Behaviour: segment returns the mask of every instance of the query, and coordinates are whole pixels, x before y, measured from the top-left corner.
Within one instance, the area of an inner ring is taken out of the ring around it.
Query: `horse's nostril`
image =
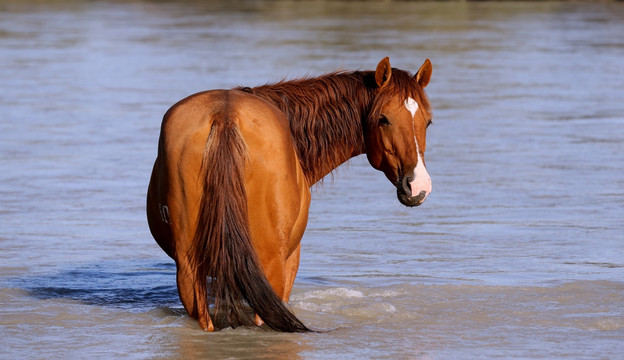
[[[404,176],[402,180],[402,187],[406,194],[411,194],[411,186],[410,184],[413,179],[409,176]]]

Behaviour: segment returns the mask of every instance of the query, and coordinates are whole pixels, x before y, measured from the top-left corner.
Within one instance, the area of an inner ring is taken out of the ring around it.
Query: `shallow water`
[[[621,229],[624,212],[624,102],[624,3],[435,3],[235,2],[231,3],[161,2],[0,1],[0,235],[0,358],[228,358],[298,358],[302,359],[403,358],[434,359],[523,358],[617,359],[624,351],[624,236]],[[394,66],[415,71],[428,56],[435,66],[428,92],[434,107],[434,124],[428,133],[427,164],[435,189],[424,205],[412,210],[399,205],[392,186],[360,156],[313,189],[313,202],[291,305],[306,324],[328,333],[295,335],[245,328],[205,334],[184,313],[175,289],[175,267],[152,240],[144,217],[144,202],[162,115],[178,99],[204,89],[261,84],[289,77],[346,69],[371,69],[387,54]]]

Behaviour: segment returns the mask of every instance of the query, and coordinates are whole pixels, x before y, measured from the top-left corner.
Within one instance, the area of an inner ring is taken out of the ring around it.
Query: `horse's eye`
[[[427,128],[434,123],[433,122],[431,119],[430,119],[429,119],[426,126]]]
[[[385,126],[390,125],[388,118],[382,115],[379,119],[378,123],[379,123],[380,126],[384,125]]]

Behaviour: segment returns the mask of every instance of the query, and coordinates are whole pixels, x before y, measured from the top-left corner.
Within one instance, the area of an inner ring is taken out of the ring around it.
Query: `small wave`
[[[602,319],[597,321],[592,324],[591,328],[600,331],[615,331],[624,328],[624,319],[620,318],[616,319],[612,318]]]
[[[315,313],[321,313],[347,317],[353,320],[362,321],[367,321],[373,319],[377,322],[380,314],[393,314],[398,312],[396,307],[391,298],[395,297],[401,293],[393,289],[380,290],[358,289],[340,287],[334,288],[309,291],[291,296],[291,305],[297,308]]]
[[[333,309],[330,306],[317,304],[312,302],[302,301],[297,301],[295,302],[291,302],[294,306],[300,309],[312,312],[329,312]]]
[[[396,297],[402,294],[400,291],[388,289],[384,290],[360,290],[341,287],[337,288],[315,290],[291,296],[292,300],[297,301],[301,301],[313,299],[323,299],[327,300],[344,299],[378,298],[385,298]]]
[[[333,299],[350,298],[362,298],[365,296],[362,291],[345,288],[333,288],[331,289],[327,289],[310,291],[305,293],[296,295],[291,298],[296,301],[301,301],[311,299],[325,299],[329,300]]]
[[[391,297],[395,297],[400,295],[402,294],[398,291],[392,290],[383,290],[385,291],[378,292],[374,292],[369,296],[378,297],[384,297],[382,298]]]

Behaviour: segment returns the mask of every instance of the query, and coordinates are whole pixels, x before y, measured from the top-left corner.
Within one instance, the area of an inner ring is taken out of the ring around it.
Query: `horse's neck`
[[[303,170],[310,185],[314,184],[350,158],[364,153],[365,149],[362,123],[370,107],[372,96],[366,85],[369,72],[354,72],[356,73],[330,75],[317,78],[268,85],[253,89],[254,93],[270,101],[283,111],[289,120],[291,131]]]

